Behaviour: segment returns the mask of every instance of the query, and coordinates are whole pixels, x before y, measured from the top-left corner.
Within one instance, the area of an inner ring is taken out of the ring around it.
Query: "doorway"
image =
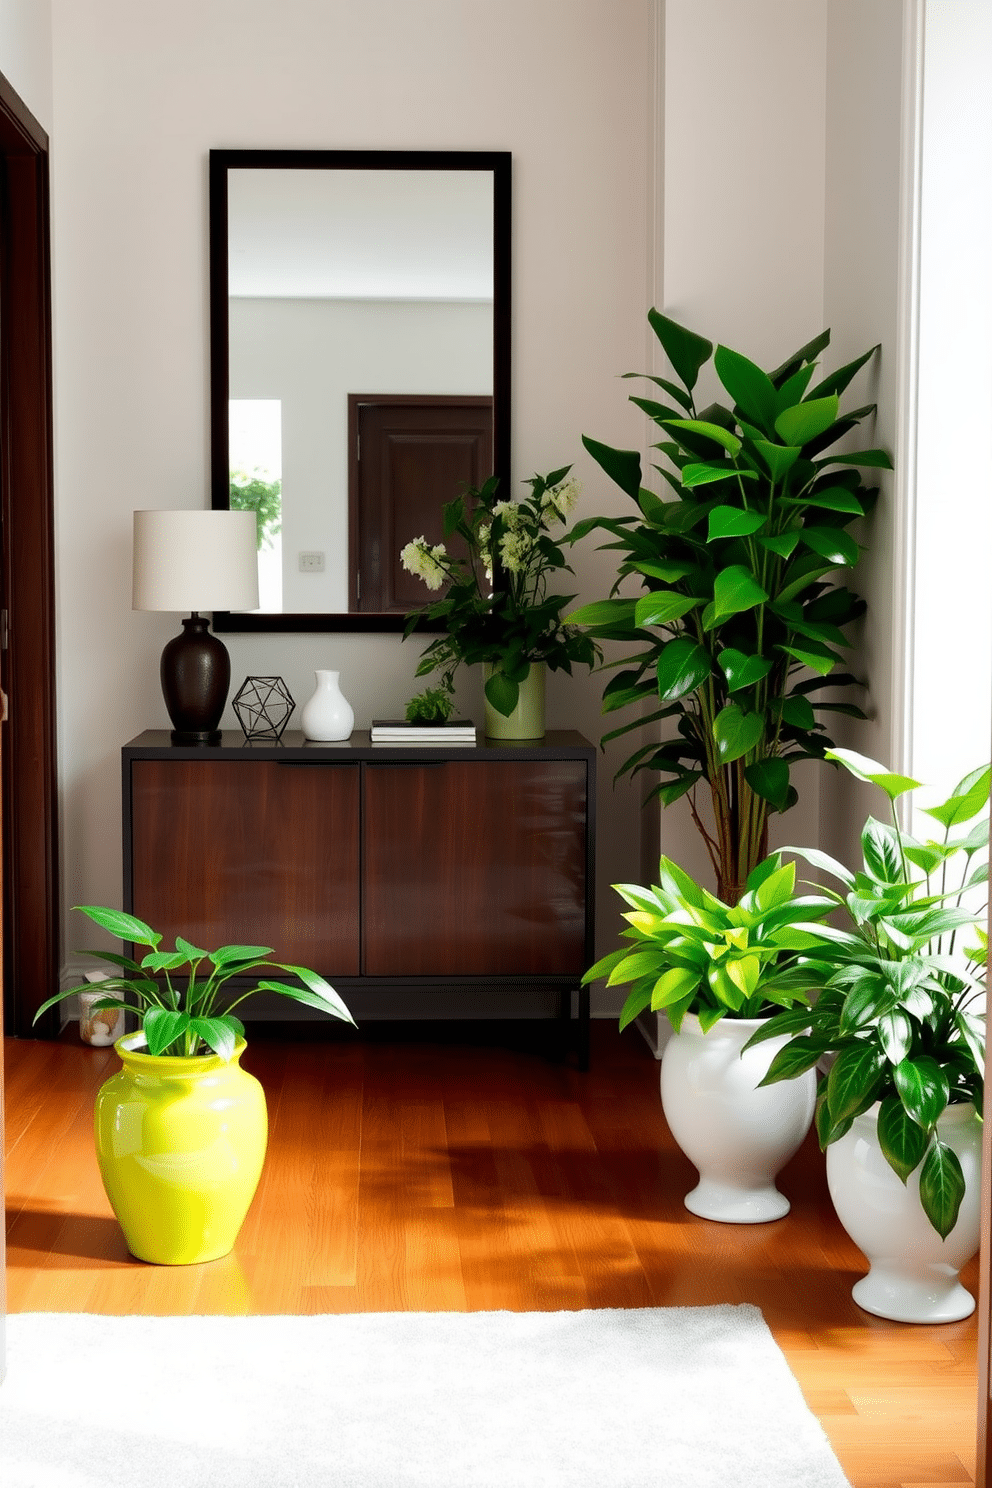
[[[5,79],[0,75],[0,685],[10,701],[0,772],[2,825],[4,1032],[25,1036],[56,1033],[57,1018],[32,1026],[35,1008],[58,988],[59,972],[58,834],[55,714],[55,652],[48,136]]]
[[[492,396],[353,395],[349,395],[349,608],[352,612],[405,614],[424,603],[423,585],[401,567],[400,551],[409,541],[422,536],[432,545],[443,541],[442,507],[470,487],[479,487],[493,471]]]

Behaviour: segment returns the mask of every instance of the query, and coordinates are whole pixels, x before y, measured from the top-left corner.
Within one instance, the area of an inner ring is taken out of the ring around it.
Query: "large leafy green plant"
[[[93,1005],[94,1011],[119,1008],[138,1015],[150,1055],[196,1055],[209,1048],[226,1060],[231,1058],[245,1025],[229,1010],[258,991],[270,991],[347,1022],[355,1022],[341,998],[319,974],[304,967],[270,961],[268,947],[232,945],[207,952],[178,936],[173,951],[159,950],[163,937],[134,915],[100,906],[76,906],[98,926],[126,942],[151,948],[140,963],[126,956],[104,951],[85,953],[96,956],[115,970],[99,984],[102,995]],[[217,1010],[218,998],[227,981],[251,976],[256,984],[233,1000],[222,1013]],[[34,1022],[54,1004],[84,991],[95,991],[89,981],[56,994],[37,1009]],[[298,979],[300,986],[267,977],[259,981],[260,972],[285,971]]]
[[[946,800],[926,810],[945,829],[940,839],[919,841],[901,828],[894,802],[920,784],[852,752],[838,749],[831,754],[856,777],[879,786],[893,806],[889,824],[868,817],[861,838],[863,863],[855,873],[820,851],[788,848],[841,883],[843,893],[826,890],[848,912],[849,928],[835,931],[812,956],[810,970],[824,977],[824,990],[813,1006],[779,1013],[750,1042],[788,1032],[793,1037],[774,1057],[764,1084],[793,1077],[830,1055],[836,1056],[819,1087],[816,1123],[822,1148],[844,1136],[856,1117],[879,1102],[878,1135],[882,1154],[903,1181],[920,1168],[920,1199],[931,1222],[943,1237],[953,1228],[965,1189],[957,1155],[937,1136],[937,1120],[950,1103],[973,1102],[982,1109],[985,1034],[984,987],[986,947],[984,890],[988,869],[990,769],[982,767],[965,777]]]
[[[812,981],[798,955],[821,946],[819,923],[834,907],[831,897],[795,893],[796,867],[775,854],[753,869],[740,902],[731,907],[700,886],[672,860],[661,857],[658,886],[613,885],[631,909],[624,916],[629,926],[620,937],[631,943],[599,960],[585,975],[584,983],[606,975],[608,986],[634,983],[620,1015],[621,1030],[643,1010],[664,1011],[677,1032],[687,1011],[697,1015],[704,1033],[725,1016],[750,1020],[806,1000]]]
[[[738,352],[709,342],[652,309],[648,318],[679,380],[652,378],[666,399],[631,398],[660,429],[667,500],[643,487],[640,456],[584,437],[583,445],[637,506],[636,515],[580,521],[571,538],[600,528],[620,557],[612,597],[584,606],[568,617],[600,638],[632,645],[604,692],[604,713],[635,706],[638,716],[604,736],[604,742],[647,724],[674,720],[676,734],[636,750],[619,772],[659,771],[666,778],[650,793],[668,804],[685,795],[712,860],[719,898],[735,903],[750,872],[766,856],[768,814],[787,810],[798,798],[789,770],[797,759],[822,758],[831,741],[818,714],[832,710],[862,716],[857,706],[821,695],[857,682],[844,663],[845,629],[865,608],[862,600],[832,574],[857,564],[860,548],[848,528],[871,510],[878,491],[863,484],[858,468],[890,468],[889,456],[879,448],[848,452],[833,447],[874,411],[874,404],[841,414],[838,398],[875,349],[815,383],[816,359],[830,342],[827,330],[769,374]],[[727,399],[697,412],[693,394],[701,369],[711,360]],[[703,784],[712,798],[713,828],[705,821],[695,794]],[[638,597],[620,597],[618,589],[632,575],[645,591]]]
[[[517,706],[520,688],[533,662],[545,662],[550,669],[571,672],[573,664],[593,665],[602,654],[586,632],[563,622],[562,613],[576,596],[555,593],[548,587],[551,574],[571,571],[561,549],[567,538],[564,528],[579,488],[566,467],[528,479],[531,494],[518,501],[500,500],[496,476],[444,505],[443,528],[445,542],[431,546],[421,537],[403,547],[402,564],[434,590],[444,590],[443,597],[407,617],[404,639],[424,620],[444,622],[445,632],[425,648],[415,675],[440,672],[440,688],[450,694],[459,665],[491,662],[493,670],[484,687],[487,699],[498,712],[508,717]],[[447,539],[460,539],[465,556],[447,552]]]

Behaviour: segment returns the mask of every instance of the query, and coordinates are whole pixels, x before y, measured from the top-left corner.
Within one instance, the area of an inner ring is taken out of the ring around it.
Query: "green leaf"
[[[838,528],[829,528],[805,527],[801,535],[802,542],[823,559],[839,566],[855,566],[859,559],[860,551],[857,543],[848,533]]]
[[[105,907],[76,905],[74,909],[88,916],[92,921],[112,935],[126,942],[154,947],[158,946],[162,937],[141,920],[125,912]]]
[[[188,964],[188,959],[179,951],[167,952],[166,951],[151,952],[142,959],[141,964],[142,969],[154,972],[162,970],[170,971]]]
[[[712,629],[728,616],[749,610],[766,601],[769,596],[748,568],[741,565],[732,565],[716,574],[714,582],[714,599],[704,612],[703,625],[705,629]]]
[[[816,649],[811,643],[803,646],[797,645],[783,645],[779,648],[786,654],[823,676],[827,676],[838,662],[839,658],[835,657],[828,648]]]
[[[906,1059],[912,1044],[913,1025],[907,1014],[900,1009],[895,1008],[881,1016],[878,1021],[878,1029],[879,1041],[889,1063],[895,1065]]]
[[[912,1118],[898,1099],[894,1097],[886,1097],[881,1103],[877,1125],[879,1144],[883,1155],[904,1184],[910,1174],[922,1161],[929,1143],[928,1134]]]
[[[812,704],[805,696],[791,696],[783,699],[780,704],[779,711],[783,722],[792,728],[806,732],[814,731],[816,724],[816,719]]]
[[[683,430],[697,434],[718,444],[733,457],[741,450],[742,442],[736,435],[718,425],[703,420],[685,419],[676,419],[665,420],[666,427]]]
[[[766,518],[763,513],[744,510],[734,506],[717,506],[710,510],[707,542],[722,538],[752,535],[765,525]]]
[[[883,449],[870,449],[855,453],[843,455],[833,455],[818,463],[822,465],[837,464],[875,468],[893,469],[891,458]]]
[[[922,1206],[930,1221],[943,1240],[947,1238],[956,1223],[960,1207],[965,1191],[965,1180],[958,1158],[950,1147],[936,1139],[932,1144],[921,1169],[919,1190]]]
[[[641,466],[640,455],[636,452],[616,449],[583,435],[582,442],[587,451],[597,462],[608,476],[612,480],[627,494],[637,500],[641,486]]]
[[[835,748],[826,750],[825,757],[841,764],[854,776],[863,781],[877,785],[893,801],[906,792],[917,788],[921,784],[918,780],[889,771],[882,765],[849,749]]]
[[[802,1035],[793,1039],[776,1053],[770,1063],[766,1075],[759,1083],[759,1087],[798,1077],[815,1066],[824,1053],[822,1045],[819,1041]]]
[[[237,1036],[233,1023],[237,1021],[223,1015],[215,1017],[190,1018],[190,1030],[198,1036],[210,1048],[225,1061],[230,1061],[235,1051]]]
[[[732,477],[736,478],[757,479],[756,472],[737,468],[729,462],[692,462],[685,465],[681,472],[682,486],[688,490],[705,484],[709,484]]]
[[[653,383],[664,390],[671,397],[689,414],[692,409],[692,399],[684,389],[665,379],[648,374],[632,373],[625,373],[620,375],[625,379],[642,378]]]
[[[855,495],[843,487],[831,487],[821,490],[815,490],[798,498],[782,497],[782,504],[791,507],[804,507],[811,506],[823,509],[860,516],[864,515],[864,508]]]
[[[858,1042],[840,1050],[827,1078],[827,1097],[831,1122],[835,1125],[868,1109],[877,1097],[882,1080],[883,1055],[871,1043]]]
[[[703,602],[700,597],[688,596],[672,591],[655,591],[644,596],[637,601],[635,609],[635,622],[640,628],[666,624],[680,618]]]
[[[987,766],[973,771],[963,779],[944,803],[930,808],[923,808],[926,814],[934,818],[947,828],[969,820],[974,816],[988,803],[992,770]]]
[[[652,992],[652,987],[650,981],[646,980],[631,991],[624,1003],[619,1020],[619,1028],[621,1032],[642,1012],[650,1007]]]
[[[757,439],[753,441],[755,448],[767,465],[773,480],[778,483],[783,480],[803,452],[798,447],[778,445],[763,439]]]
[[[591,629],[595,633],[605,630],[633,628],[637,600],[630,598],[618,598],[593,602],[581,607],[566,617],[567,623]]]
[[[714,354],[714,366],[724,387],[750,421],[758,425],[770,434],[774,427],[777,410],[778,397],[774,385],[765,372],[743,355],[720,344]]]
[[[810,399],[782,411],[775,420],[775,430],[787,445],[802,446],[825,432],[837,421],[839,410],[839,398],[834,395],[822,398]]]
[[[206,958],[207,952],[196,947],[182,937],[177,935],[175,940],[176,950],[181,953],[185,961],[191,961]]]
[[[688,968],[672,967],[656,981],[651,995],[650,1006],[653,1011],[663,1010],[695,991],[701,978],[699,972]]]
[[[885,884],[896,884],[905,880],[899,846],[899,836],[893,827],[869,817],[862,832],[861,843],[865,864],[869,871],[876,879]]]
[[[150,1008],[144,1013],[142,1026],[147,1042],[148,1052],[155,1056],[161,1055],[165,1049],[190,1028],[190,1016],[184,1011],[159,1008]]]
[[[700,368],[707,362],[712,354],[712,343],[683,327],[653,308],[648,313],[648,322],[662,346],[675,372],[687,389],[691,390],[695,385]]]
[[[680,637],[671,641],[662,649],[657,662],[657,684],[659,697],[664,701],[673,701],[692,693],[711,675],[711,658],[706,648],[687,637]]]
[[[787,809],[790,787],[790,775],[788,763],[781,758],[767,758],[748,765],[745,770],[745,777],[754,792],[773,806],[775,810],[781,812]]]
[[[484,693],[487,700],[496,711],[505,717],[509,717],[517,706],[519,699],[519,684],[507,676],[503,669],[495,669],[485,683]]]
[[[727,679],[728,691],[733,692],[754,685],[768,675],[774,665],[771,661],[759,656],[747,655],[736,649],[728,647],[720,651],[717,660]]]
[[[949,1093],[947,1076],[934,1058],[924,1055],[914,1059],[906,1059],[893,1067],[893,1080],[902,1103],[911,1116],[924,1128],[931,1129],[947,1105]]]
[[[758,712],[744,713],[737,704],[729,704],[718,713],[713,722],[713,735],[716,741],[721,763],[727,764],[748,754],[763,737],[765,726],[764,714]]]
[[[783,559],[789,559],[798,544],[800,535],[797,530],[784,533],[758,537],[759,544]]]
[[[312,1007],[338,1019],[354,1024],[354,1019],[337,993],[324,982],[324,991],[296,987],[283,982],[266,980],[258,983],[258,990],[272,991],[285,996],[301,1004]],[[294,972],[302,978],[304,969],[286,966],[282,969]],[[315,975],[310,973],[311,978]]]
[[[840,394],[846,389],[856,374],[875,354],[880,349],[877,343],[865,353],[828,376],[810,390],[810,397],[821,397],[834,393]]]
[[[262,961],[272,953],[272,947],[241,945],[228,945],[220,948],[208,954],[208,959],[217,967],[226,967],[233,963],[256,963]]]

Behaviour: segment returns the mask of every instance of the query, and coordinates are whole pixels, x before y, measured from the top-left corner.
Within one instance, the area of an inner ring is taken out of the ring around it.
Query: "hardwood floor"
[[[518,1025],[474,1030],[432,1026],[328,1035],[316,1024],[297,1026],[291,1038],[255,1029],[244,1063],[266,1086],[272,1132],[263,1180],[234,1254],[210,1265],[160,1269],[129,1259],[101,1186],[92,1146],[92,1096],[117,1063],[113,1051],[86,1049],[69,1031],[59,1043],[6,1042],[8,1309],[163,1314],[632,1307],[750,1301],[759,1305],[855,1488],[942,1488],[974,1482],[976,1333],[975,1321],[930,1328],[885,1323],[859,1311],[849,1293],[865,1265],[834,1219],[815,1142],[809,1140],[781,1177],[794,1208],[787,1220],[764,1226],[724,1226],[696,1219],[681,1204],[695,1174],[666,1133],[657,1091],[657,1066],[638,1033],[594,1023],[592,1069],[585,1075],[548,1057]],[[963,1279],[977,1289],[977,1261]]]

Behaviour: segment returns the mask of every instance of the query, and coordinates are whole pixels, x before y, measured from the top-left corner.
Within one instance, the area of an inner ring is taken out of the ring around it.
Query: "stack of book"
[[[370,733],[371,743],[443,745],[456,744],[474,745],[476,741],[476,726],[469,720],[457,720],[441,724],[418,724],[400,720],[373,720]]]

